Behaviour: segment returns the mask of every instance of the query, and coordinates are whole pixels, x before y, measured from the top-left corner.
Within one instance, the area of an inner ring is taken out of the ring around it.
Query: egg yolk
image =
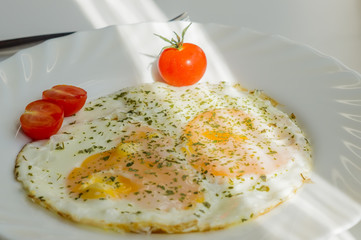
[[[235,178],[240,177],[245,174],[252,174],[263,175],[274,171],[280,167],[285,165],[291,158],[291,151],[287,148],[276,143],[277,137],[271,137],[267,135],[265,130],[256,118],[240,110],[232,109],[214,109],[200,114],[188,123],[184,130],[183,139],[186,143],[186,151],[187,159],[193,167],[202,173],[214,176],[218,176]]]
[[[73,169],[69,174],[67,178],[67,184],[70,196],[76,199],[81,199],[85,200],[92,199],[127,199],[146,207],[162,210],[166,210],[172,208],[178,208],[185,209],[196,205],[195,203],[203,201],[203,194],[193,171],[186,169],[180,161],[173,155],[174,151],[174,139],[165,135],[159,131],[137,124],[131,124],[123,133],[119,140],[119,144],[113,149],[95,154],[90,156],[82,162],[81,166]]]

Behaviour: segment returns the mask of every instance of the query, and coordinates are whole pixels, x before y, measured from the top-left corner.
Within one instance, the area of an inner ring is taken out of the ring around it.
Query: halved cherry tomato
[[[34,140],[46,139],[58,132],[63,122],[64,116],[64,112],[62,108],[56,104],[45,100],[39,100],[32,102],[26,106],[25,111],[20,118],[21,127],[25,134]]]
[[[191,43],[183,43],[179,49],[175,48],[168,48],[164,49],[159,57],[158,62],[158,69],[161,76],[165,82],[171,85],[176,86],[184,86],[191,85],[199,81],[205,73],[207,65],[207,61],[206,56],[202,49],[196,45]]]
[[[170,40],[159,35],[154,34],[159,37],[165,41],[171,44],[169,47],[165,47],[161,53],[158,59],[157,65],[159,74],[165,82],[171,85],[176,86],[186,86],[191,85],[199,81],[203,76],[206,70],[207,65],[207,61],[206,56],[202,49],[198,46],[194,44],[190,43],[183,43],[185,34],[187,30],[191,24],[189,24],[182,32],[181,36],[174,32],[176,36],[176,39],[173,38]]]
[[[64,109],[64,115],[65,117],[73,115],[81,109],[85,103],[87,98],[87,92],[81,88],[70,85],[57,85],[49,89],[44,91],[42,95],[43,99],[46,100],[56,103]]]

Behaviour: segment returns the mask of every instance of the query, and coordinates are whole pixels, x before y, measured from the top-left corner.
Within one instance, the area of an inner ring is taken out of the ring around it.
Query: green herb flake
[[[130,162],[129,161],[126,165],[126,167],[131,167],[134,163],[134,161]]]
[[[210,203],[205,201],[204,203],[203,201],[203,205],[207,208],[210,208],[211,206],[211,204]]]
[[[269,191],[269,187],[265,185],[260,186],[259,188],[255,188],[257,189],[255,190],[262,191],[268,192]]]
[[[64,142],[60,142],[62,143],[57,143],[55,149],[56,150],[63,150],[64,148]]]
[[[172,190],[166,190],[166,194],[164,195],[169,196],[170,195],[174,195],[174,191]]]

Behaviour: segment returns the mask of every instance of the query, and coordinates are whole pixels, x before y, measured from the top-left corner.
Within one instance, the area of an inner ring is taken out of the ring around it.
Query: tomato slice
[[[23,132],[28,136],[34,140],[46,139],[58,132],[63,122],[64,116],[64,112],[62,108],[56,104],[45,100],[38,100],[33,102],[32,102],[26,106],[25,111],[21,116],[20,121]]]
[[[84,105],[86,101],[87,97],[87,92],[83,89],[75,86],[69,85],[57,85],[49,89],[44,91],[42,95],[43,99],[46,100],[56,103],[64,109],[64,115],[65,117],[70,116],[74,114],[80,110]]]

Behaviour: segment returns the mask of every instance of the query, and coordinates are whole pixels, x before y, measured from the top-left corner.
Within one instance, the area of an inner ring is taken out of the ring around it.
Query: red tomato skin
[[[58,131],[62,125],[64,117],[64,112],[62,108],[56,104],[45,100],[39,100],[32,102],[26,106],[25,111],[20,118],[20,123],[23,131],[26,135],[34,140],[46,139],[58,132]]]
[[[71,85],[56,85],[50,89],[43,91],[42,98],[49,101],[56,103],[64,109],[64,115],[65,117],[70,116],[74,114],[80,110],[84,105],[86,101],[87,97],[87,92],[81,88],[76,87]]]
[[[181,49],[171,48],[167,48],[163,50],[158,59],[158,70],[163,80],[170,85],[175,86],[186,86],[191,85],[199,81],[203,76],[206,70],[207,65],[207,61],[206,56],[202,49],[196,45],[191,43],[184,43]]]

